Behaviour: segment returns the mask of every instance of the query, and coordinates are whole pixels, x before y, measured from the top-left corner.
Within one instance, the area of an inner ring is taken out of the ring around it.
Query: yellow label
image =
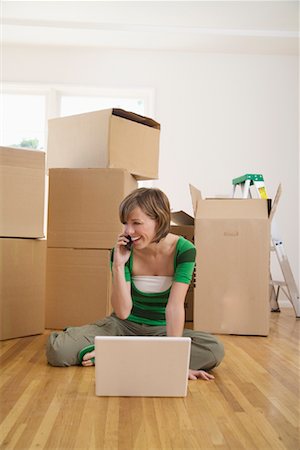
[[[267,199],[268,197],[266,192],[265,187],[262,187],[258,188],[260,196],[262,199]]]

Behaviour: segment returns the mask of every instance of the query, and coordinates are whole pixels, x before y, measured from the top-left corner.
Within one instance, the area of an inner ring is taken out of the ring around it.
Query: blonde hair
[[[171,214],[169,201],[166,195],[158,188],[138,188],[129,194],[121,203],[119,209],[119,215],[121,223],[126,223],[129,215],[137,206],[152,219],[157,222],[157,227],[156,234],[152,242],[158,243],[162,238],[166,237],[170,230],[170,226]]]

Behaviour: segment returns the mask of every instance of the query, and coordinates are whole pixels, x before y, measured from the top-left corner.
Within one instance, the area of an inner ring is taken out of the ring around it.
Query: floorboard
[[[271,328],[269,337],[253,337],[224,335],[220,337],[225,345],[226,356],[221,366],[214,371],[215,380],[211,382],[199,381],[189,381],[187,398],[99,398],[94,395],[94,368],[73,367],[67,368],[54,368],[46,364],[44,348],[48,333],[0,342],[0,449],[115,449],[119,450],[168,449],[246,449],[267,449],[296,450],[300,449],[299,426],[299,339],[300,324],[291,308],[282,308],[281,313],[271,313]]]

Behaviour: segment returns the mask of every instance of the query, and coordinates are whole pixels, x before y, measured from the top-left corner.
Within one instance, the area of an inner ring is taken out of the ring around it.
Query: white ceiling
[[[2,1],[2,40],[3,44],[25,45],[94,46],[104,48],[118,48],[162,50],[241,52],[297,54],[299,39],[299,1],[210,1],[131,1],[11,1]]]

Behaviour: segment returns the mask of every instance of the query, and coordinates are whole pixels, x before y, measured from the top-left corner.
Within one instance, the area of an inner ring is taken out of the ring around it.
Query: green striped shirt
[[[155,293],[145,293],[138,290],[135,285],[132,279],[133,253],[132,251],[129,259],[125,266],[125,277],[126,281],[131,283],[131,293],[133,306],[130,314],[127,320],[150,325],[166,325],[165,311],[168,301],[171,289],[171,288],[163,292]],[[177,242],[174,258],[174,270],[173,281],[190,284],[192,277],[195,263],[196,251],[195,247],[191,242],[180,236]],[[111,261],[113,262],[113,251]]]

